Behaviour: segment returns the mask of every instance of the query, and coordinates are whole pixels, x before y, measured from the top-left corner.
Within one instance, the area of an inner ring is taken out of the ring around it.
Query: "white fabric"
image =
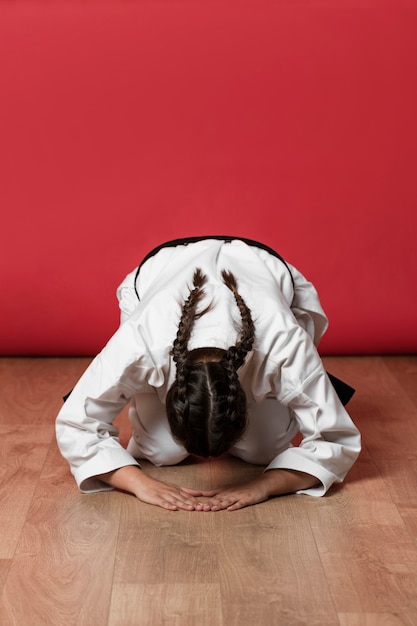
[[[322,496],[334,482],[341,482],[359,454],[360,435],[338,398],[325,372],[315,346],[327,328],[327,320],[314,287],[293,267],[294,288],[287,268],[281,261],[265,251],[236,240],[229,243],[215,240],[203,240],[196,243],[163,249],[147,261],[141,269],[137,284],[140,302],[134,290],[135,270],[127,276],[117,291],[121,312],[121,326],[83,375],[58,415],[56,425],[58,444],[63,455],[68,461],[78,486],[83,492],[111,489],[95,477],[126,465],[138,464],[136,458],[146,458],[159,465],[178,463],[188,454],[171,436],[164,409],[165,397],[175,377],[175,366],[169,354],[178,326],[182,303],[188,295],[195,267],[200,267],[208,277],[202,309],[211,302],[211,310],[195,322],[188,349],[213,346],[225,348],[235,344],[240,326],[240,316],[232,294],[222,282],[221,271],[228,268],[237,277],[239,291],[251,310],[256,329],[254,348],[239,371],[239,377],[248,399],[248,430],[231,452],[250,462],[267,465],[267,469],[284,468],[304,471],[317,477],[322,484],[303,493]],[[129,415],[133,428],[133,435],[127,450],[120,445],[113,422],[127,402],[131,403]],[[299,447],[292,447],[291,441],[299,429],[304,439]]]

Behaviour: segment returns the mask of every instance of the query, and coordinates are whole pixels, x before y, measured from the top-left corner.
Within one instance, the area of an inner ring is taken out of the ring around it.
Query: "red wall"
[[[0,198],[2,215],[0,235],[0,354],[92,354],[98,351],[117,326],[118,310],[114,290],[123,277],[150,248],[167,239],[189,235],[227,232],[265,241],[302,270],[317,285],[331,324],[320,350],[324,353],[416,352],[417,346],[416,254],[415,249],[417,182],[417,4],[413,2],[339,2],[144,2],[0,5]]]

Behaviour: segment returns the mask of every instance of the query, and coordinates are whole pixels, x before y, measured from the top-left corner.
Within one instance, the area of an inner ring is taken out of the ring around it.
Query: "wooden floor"
[[[306,496],[287,496],[236,512],[169,512],[139,502],[132,496],[116,492],[86,496],[79,493],[54,441],[54,419],[61,405],[61,396],[68,391],[88,364],[88,359],[0,359],[0,624],[24,626],[125,626],[129,625],[292,626],[388,626],[417,625],[417,357],[335,357],[324,359],[327,369],[359,389],[350,404],[350,413],[363,434],[363,452],[343,485],[332,489],[328,496],[318,499]],[[218,486],[260,471],[230,458],[207,463],[191,461],[175,468],[148,468],[153,475],[196,488]],[[125,413],[120,418],[123,443],[129,437]]]

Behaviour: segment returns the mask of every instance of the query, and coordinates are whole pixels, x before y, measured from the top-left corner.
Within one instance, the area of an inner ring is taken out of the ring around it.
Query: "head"
[[[198,305],[204,295],[203,286],[207,279],[197,268],[193,281],[194,287],[183,305],[181,317],[176,338],[173,345],[172,354],[177,369],[176,378],[167,395],[166,407],[169,424],[174,437],[181,442],[189,453],[204,457],[216,457],[229,450],[242,435],[246,427],[246,397],[238,379],[238,371],[252,347],[254,339],[254,326],[249,309],[238,292],[236,279],[230,272],[222,271],[223,282],[232,292],[242,320],[241,332],[236,344],[225,350],[211,348],[188,351],[188,343],[195,320],[206,313],[207,309],[201,312],[197,311]]]

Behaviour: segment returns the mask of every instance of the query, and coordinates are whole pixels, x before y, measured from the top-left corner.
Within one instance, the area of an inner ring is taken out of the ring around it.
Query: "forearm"
[[[272,469],[264,472],[261,479],[264,483],[269,497],[283,495],[293,493],[297,491],[311,488],[320,484],[320,481],[314,476],[300,471],[281,469]]]
[[[203,492],[160,481],[148,475],[136,466],[129,465],[120,468],[114,471],[98,476],[99,479],[111,486],[133,494],[140,500],[149,504],[156,505],[169,510],[203,510],[203,505],[198,499],[203,493]]]
[[[137,496],[140,488],[147,480],[149,478],[138,466],[132,465],[128,465],[107,473],[97,476],[101,481],[113,487],[133,494]]]
[[[272,469],[266,471],[262,474],[247,482],[230,487],[222,488],[214,491],[210,498],[209,502],[205,503],[203,510],[217,511],[226,509],[231,511],[262,502],[271,497],[276,496],[293,493],[299,490],[309,488],[319,484],[319,480],[315,477],[306,473],[292,470],[282,469]]]

